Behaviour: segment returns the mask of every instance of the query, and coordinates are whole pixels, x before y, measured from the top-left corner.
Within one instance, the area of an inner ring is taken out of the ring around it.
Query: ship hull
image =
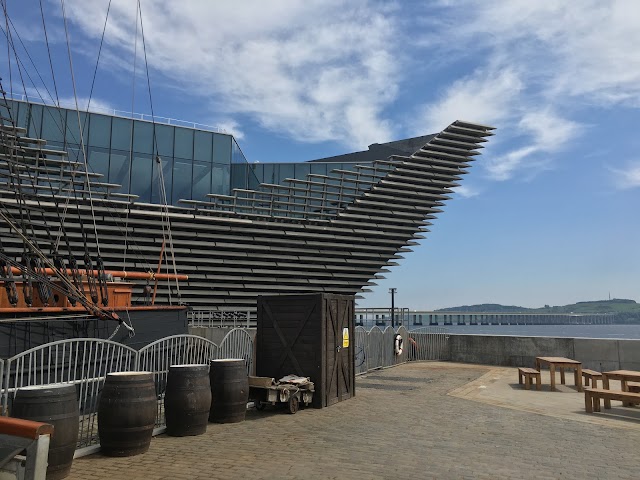
[[[77,318],[58,314],[45,317],[41,315],[28,317],[22,316],[12,318],[6,313],[0,319],[0,358],[6,359],[24,351],[52,342],[77,338],[88,338],[109,339],[138,350],[151,342],[168,336],[188,333],[187,315],[184,307],[176,308],[166,307],[137,310],[116,311],[116,313],[135,329],[135,335],[131,338],[127,329],[123,327],[118,328],[117,322],[101,320],[91,317]]]

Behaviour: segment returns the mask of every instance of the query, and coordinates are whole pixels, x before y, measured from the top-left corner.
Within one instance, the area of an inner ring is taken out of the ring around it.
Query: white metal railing
[[[224,128],[210,125],[167,117],[115,109],[108,108],[92,105],[87,110],[86,106],[80,108],[80,111],[103,114],[136,120],[146,121],[165,124],[168,125],[177,126],[228,134]],[[19,101],[48,106],[58,107],[55,102],[46,100],[40,97],[38,102],[33,100],[34,96],[28,96],[16,93],[6,92],[6,97]],[[75,104],[60,103],[59,107],[69,109],[75,110]]]
[[[386,327],[384,331],[376,326],[367,331],[363,326],[356,326],[355,331],[354,355],[356,376],[374,370],[389,367],[410,361],[423,360],[448,360],[448,336],[444,328],[432,327],[426,327],[422,329],[409,331],[402,326],[394,330],[390,327]],[[401,335],[403,343],[403,349],[401,354],[395,354],[395,334]]]
[[[187,318],[189,326],[194,327],[201,327],[212,328],[216,327],[239,328],[251,328],[256,326],[255,312],[248,310],[239,311],[235,310],[232,311],[196,309],[187,311]]]
[[[135,366],[136,350],[113,341],[86,338],[78,339],[61,340],[30,349],[4,361],[2,388],[2,414],[6,416],[10,413],[13,399],[18,389],[23,387],[61,383],[69,383],[75,385],[79,400],[80,422],[78,442],[78,448],[86,447],[97,442],[97,409],[98,395],[102,388],[107,374],[111,372],[132,370]]]
[[[28,350],[6,360],[0,360],[1,399],[2,415],[8,415],[12,407],[12,402],[18,389],[26,386],[68,383],[76,386],[80,413],[80,430],[77,448],[87,452],[94,451],[99,442],[97,431],[97,411],[99,395],[108,372],[142,370],[152,372],[155,380],[158,405],[155,433],[160,433],[165,425],[163,405],[164,394],[169,367],[173,364],[206,363],[215,358],[241,358],[245,360],[248,374],[253,372],[254,346],[251,335],[244,329],[237,328],[229,331],[218,345],[202,337],[191,335],[179,335],[167,337],[154,342],[137,351],[127,346],[111,341],[91,338],[60,340]],[[361,327],[356,327],[354,336],[355,372],[361,374],[376,369],[389,367],[413,360],[448,360],[448,337],[444,328],[428,327],[408,332],[403,326],[395,330],[388,326],[383,332],[378,326],[368,331]],[[397,356],[393,348],[396,333],[403,337],[403,353]]]
[[[137,370],[150,371],[154,376],[158,404],[155,434],[163,432],[165,424],[163,403],[169,366],[174,364],[205,363],[217,358],[241,358],[245,360],[248,372],[253,370],[253,342],[250,334],[241,329],[233,329],[225,335],[219,346],[205,338],[192,335],[175,335],[158,340],[137,351],[127,346],[108,340],[89,338],[61,340],[30,349],[6,360],[0,360],[0,377],[2,388],[0,400],[3,415],[9,415],[16,392],[21,387],[59,383],[76,385],[80,414],[80,427],[77,448],[91,454],[99,443],[97,432],[98,399],[108,372]]]

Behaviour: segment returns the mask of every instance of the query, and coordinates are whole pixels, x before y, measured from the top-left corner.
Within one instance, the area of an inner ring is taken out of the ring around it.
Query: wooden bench
[[[598,412],[600,411],[600,399],[611,400],[617,400],[627,404],[640,403],[640,393],[631,392],[627,392],[619,390],[609,390],[593,388],[585,389],[585,408],[587,413]],[[605,408],[611,408],[606,406],[605,402]]]
[[[524,379],[524,389],[529,390],[531,386],[531,379],[534,378],[536,385],[536,390],[541,390],[541,374],[539,370],[534,369],[530,368],[520,367],[519,369],[518,367],[519,384],[523,385],[523,377]]]
[[[640,393],[640,383],[631,383],[630,381],[627,385],[628,391],[631,392],[636,393]]]
[[[582,375],[584,379],[584,386],[590,386],[594,388],[598,388],[597,380],[602,380],[602,373],[592,370],[582,368]]]

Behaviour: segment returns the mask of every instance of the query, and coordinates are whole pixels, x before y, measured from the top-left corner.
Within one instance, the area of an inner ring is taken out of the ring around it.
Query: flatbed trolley
[[[286,404],[285,405],[289,414],[295,414],[298,410],[301,404],[307,406],[312,402],[314,390],[314,384],[303,377],[299,377],[301,380],[294,383],[282,382],[269,377],[261,377],[249,376],[249,400],[254,402],[255,408],[260,411],[264,410],[266,405]]]

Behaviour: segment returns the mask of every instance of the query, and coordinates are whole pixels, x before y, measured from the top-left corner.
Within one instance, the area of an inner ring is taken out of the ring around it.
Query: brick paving
[[[323,410],[305,409],[293,415],[269,408],[263,412],[248,411],[245,423],[224,425],[210,424],[205,436],[177,438],[163,435],[154,438],[147,454],[126,458],[108,458],[98,454],[74,460],[70,479],[317,479],[408,479],[585,478],[640,479],[640,422],[632,417],[623,429],[616,423],[590,422],[503,407],[460,393],[469,382],[476,382],[493,369],[488,367],[441,363],[412,363],[357,378],[356,398]],[[577,400],[576,413],[584,402],[580,394],[573,394]],[[458,396],[446,395],[453,390]]]

